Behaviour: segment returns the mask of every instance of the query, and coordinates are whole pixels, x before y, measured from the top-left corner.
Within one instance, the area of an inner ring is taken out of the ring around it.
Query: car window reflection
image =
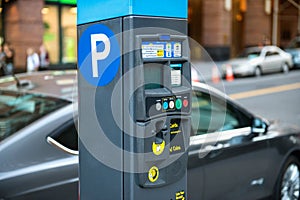
[[[219,131],[225,131],[250,126],[251,122],[250,118],[244,116],[232,107],[224,100],[218,99],[210,95],[200,92],[194,92],[192,106],[192,126],[194,135],[200,135],[208,133],[211,133]]]
[[[50,113],[60,108],[61,108],[70,103],[70,102],[63,100],[46,96],[34,94],[30,94],[18,92],[8,91],[0,91],[0,141],[1,141],[8,137],[19,130],[27,126],[33,122]]]

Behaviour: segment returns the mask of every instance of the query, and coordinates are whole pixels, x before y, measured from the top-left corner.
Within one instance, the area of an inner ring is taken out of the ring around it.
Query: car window
[[[293,40],[288,46],[288,48],[300,48],[300,41],[297,39]]]
[[[194,92],[193,96],[192,109],[192,126],[194,135],[199,135],[207,133],[210,133],[218,131],[223,131],[230,130],[238,128],[247,127],[251,125],[251,118],[238,111],[224,100],[219,99],[211,95],[205,93],[199,92]]]
[[[77,122],[74,123],[74,120],[70,120],[70,121],[64,124],[61,128],[57,129],[54,133],[49,136],[51,139],[50,138],[50,143],[51,143],[62,150],[71,153],[74,151],[78,151],[78,136],[77,129],[75,125]],[[48,137],[48,141],[49,143],[49,139]]]
[[[33,94],[17,92],[13,91],[0,91],[0,141],[1,141],[8,137],[12,135],[19,130],[27,126],[35,121],[52,112],[61,108],[70,103],[71,102],[55,98],[37,94]]]
[[[241,54],[238,55],[239,58],[251,58],[249,59],[259,57],[261,52],[260,50],[254,50],[256,51],[252,50],[249,50],[248,49],[244,50]]]
[[[270,56],[279,55],[279,53],[274,51],[268,51],[266,54],[266,56]]]
[[[295,41],[294,48],[300,48],[300,41],[297,41],[296,43]]]

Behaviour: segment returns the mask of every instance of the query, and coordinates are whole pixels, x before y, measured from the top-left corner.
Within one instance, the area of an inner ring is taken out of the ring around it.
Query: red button
[[[183,106],[186,107],[187,107],[189,103],[187,99],[186,99],[184,100],[183,101]]]

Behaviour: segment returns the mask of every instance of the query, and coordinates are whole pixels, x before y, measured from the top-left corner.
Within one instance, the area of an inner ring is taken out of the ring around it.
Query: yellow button
[[[160,144],[156,144],[154,141],[152,145],[152,150],[154,154],[158,156],[158,155],[162,154],[163,150],[164,152],[165,146],[165,141],[164,141]]]
[[[154,167],[151,167],[148,173],[148,177],[149,181],[153,183],[154,182],[158,179],[159,175],[159,170],[156,166],[152,166]]]

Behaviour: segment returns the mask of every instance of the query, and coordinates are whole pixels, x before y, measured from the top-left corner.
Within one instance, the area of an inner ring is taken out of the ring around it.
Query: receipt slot
[[[78,106],[79,118],[79,171],[80,199],[129,199],[163,199],[174,200],[187,199],[187,153],[191,123],[190,115],[191,111],[191,81],[189,47],[187,35],[187,0],[146,1],[128,0],[94,0],[88,1],[78,0],[78,86],[79,102]]]

